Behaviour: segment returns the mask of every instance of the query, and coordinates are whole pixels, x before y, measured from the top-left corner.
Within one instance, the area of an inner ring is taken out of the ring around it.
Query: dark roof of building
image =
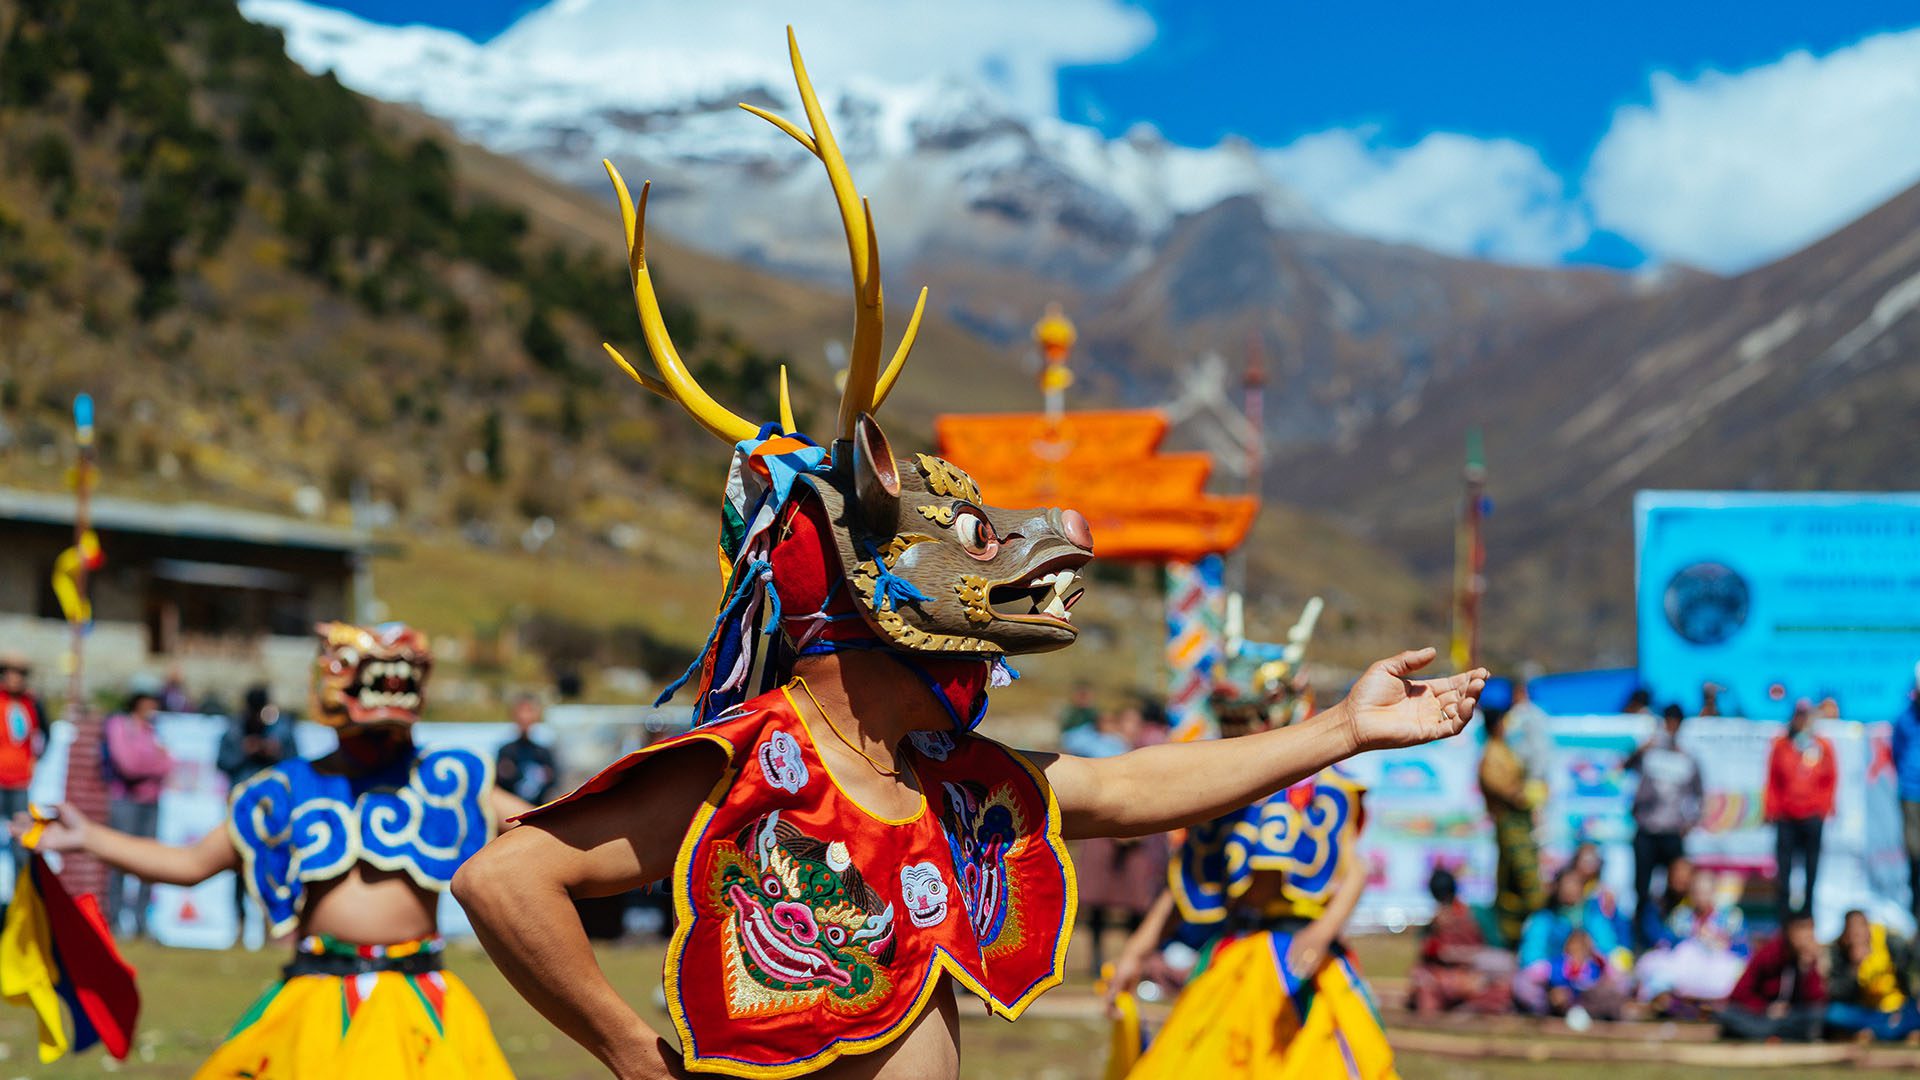
[[[91,501],[91,523],[98,530],[240,542],[272,546],[356,553],[373,552],[377,547],[370,532],[203,503],[151,503],[122,497],[95,495]],[[0,488],[0,520],[72,525],[75,511],[73,495]]]

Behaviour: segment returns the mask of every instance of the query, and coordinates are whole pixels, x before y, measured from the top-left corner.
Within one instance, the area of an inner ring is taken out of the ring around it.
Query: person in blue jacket
[[[1909,869],[1910,904],[1916,918],[1920,920],[1920,664],[1915,665],[1915,687],[1909,707],[1893,721],[1891,741],[1903,822],[1905,846]]]

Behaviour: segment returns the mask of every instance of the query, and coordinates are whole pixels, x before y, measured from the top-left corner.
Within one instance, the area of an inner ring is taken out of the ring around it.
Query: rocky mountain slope
[[[1797,254],[1731,279],[1693,279],[1656,295],[1619,302],[1536,330],[1465,371],[1437,382],[1418,406],[1370,425],[1343,448],[1302,450],[1279,466],[1275,494],[1338,512],[1380,542],[1413,555],[1422,570],[1440,571],[1450,558],[1448,521],[1457,497],[1463,429],[1483,425],[1494,514],[1489,523],[1488,637],[1505,654],[1632,659],[1632,495],[1638,488],[1911,490],[1920,447],[1920,188],[1914,188]]]
[[[687,419],[620,378],[598,351],[603,338],[641,358],[615,216],[604,200],[460,141],[435,120],[364,98],[287,60],[281,36],[222,5],[172,0],[0,0],[0,484],[57,488],[69,453],[71,397],[84,389],[98,399],[105,488],[158,499],[194,498],[372,524],[407,548],[378,571],[403,614],[457,640],[545,642],[573,657],[656,667],[697,643],[711,609],[716,451]],[[823,348],[849,326],[847,291],[796,282],[665,241],[649,245],[676,338],[708,389],[744,414],[770,415],[776,365],[789,363],[803,420],[829,414],[836,400]],[[1259,548],[1273,555],[1270,626],[1324,580],[1352,578],[1327,651],[1366,650],[1421,618],[1426,592],[1390,557],[1311,517],[1284,511],[1263,522]],[[1032,401],[1018,358],[933,313],[884,418],[903,445],[924,445],[935,410],[1006,409]],[[1082,615],[1101,648],[1079,651],[1088,666],[1132,656],[1122,681],[1152,670],[1156,647],[1151,582],[1119,567]]]
[[[1377,242],[1331,228],[1279,178],[1259,148],[1232,138],[1210,148],[1179,147],[1142,128],[1117,139],[1017,105],[984,81],[945,73],[887,77],[885,57],[820,59],[840,43],[833,34],[814,44],[813,74],[851,167],[874,204],[893,286],[929,284],[933,308],[990,342],[1021,347],[1044,299],[1063,300],[1083,323],[1085,369],[1104,396],[1134,404],[1157,403],[1202,350],[1241,352],[1255,339],[1277,361],[1289,392],[1271,415],[1270,436],[1281,443],[1338,438],[1391,409],[1409,407],[1430,380],[1474,361],[1532,322],[1625,295],[1634,284],[1619,274],[1501,266]],[[596,193],[604,192],[602,156],[654,181],[658,227],[705,251],[799,277],[836,283],[845,270],[841,226],[811,158],[782,134],[738,112],[736,101],[792,111],[793,87],[780,41],[735,41],[720,26],[693,46],[652,41],[647,13],[612,2],[555,4],[536,9],[485,45],[435,28],[381,26],[302,0],[245,0],[248,16],[285,28],[292,57],[372,96],[419,106],[467,137]]]

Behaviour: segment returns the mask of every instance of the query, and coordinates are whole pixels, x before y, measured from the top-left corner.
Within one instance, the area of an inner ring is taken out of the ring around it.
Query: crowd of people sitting
[[[1743,879],[1738,874],[1716,874],[1681,856],[1667,865],[1665,890],[1631,923],[1602,877],[1599,847],[1583,843],[1552,879],[1547,903],[1527,917],[1511,950],[1492,944],[1476,913],[1459,898],[1455,874],[1442,867],[1429,880],[1436,909],[1409,980],[1409,1007],[1418,1012],[1515,1012],[1564,1018],[1577,1030],[1597,1019],[1687,1019],[1713,1021],[1728,1039],[1808,1041],[1824,1037],[1920,1041],[1920,1010],[1911,997],[1917,957],[1910,943],[1860,910],[1848,912],[1840,936],[1823,948],[1807,911],[1790,911],[1777,931],[1749,934],[1739,902]]]
[[[1577,1029],[1596,1019],[1689,1019],[1715,1022],[1730,1039],[1804,1041],[1827,1037],[1920,1041],[1920,1010],[1910,998],[1920,967],[1908,942],[1861,910],[1848,912],[1838,938],[1823,947],[1809,915],[1818,879],[1823,825],[1835,810],[1835,748],[1814,726],[1838,716],[1838,703],[1800,701],[1769,750],[1762,813],[1776,833],[1776,864],[1766,930],[1749,929],[1742,903],[1748,880],[1743,870],[1699,867],[1687,856],[1687,836],[1700,827],[1705,794],[1702,765],[1680,736],[1688,715],[1672,704],[1656,713],[1649,695],[1637,690],[1622,712],[1656,715],[1651,732],[1620,764],[1637,778],[1631,800],[1633,894],[1625,905],[1603,881],[1601,848],[1581,842],[1549,881],[1541,881],[1536,819],[1546,795],[1545,714],[1529,703],[1521,680],[1509,704],[1485,700],[1485,740],[1478,780],[1492,823],[1497,860],[1486,926],[1461,899],[1453,873],[1439,868],[1429,884],[1437,907],[1410,982],[1410,1007],[1418,1011],[1512,1011],[1564,1018]],[[1917,677],[1914,710],[1894,724],[1894,763],[1905,785],[1920,714],[1920,682]],[[1708,685],[1701,716],[1717,713],[1715,687]]]

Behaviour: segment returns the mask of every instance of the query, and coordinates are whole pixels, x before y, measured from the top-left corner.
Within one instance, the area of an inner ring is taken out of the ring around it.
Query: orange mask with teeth
[[[316,625],[320,646],[315,663],[312,703],[315,720],[336,728],[355,726],[410,726],[419,719],[424,703],[424,688],[433,662],[427,636],[397,621],[364,627],[343,622],[329,622]]]

